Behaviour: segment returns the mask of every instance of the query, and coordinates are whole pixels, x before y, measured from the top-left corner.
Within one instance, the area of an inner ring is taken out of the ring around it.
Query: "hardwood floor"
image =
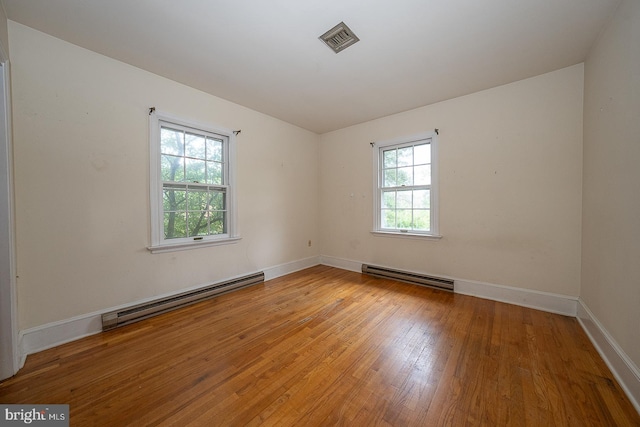
[[[449,426],[640,426],[640,418],[574,318],[367,276],[324,266],[318,266],[157,317],[29,356],[24,368],[15,377],[0,384],[0,403],[69,403],[72,426],[98,425],[235,426],[271,425],[282,426]]]

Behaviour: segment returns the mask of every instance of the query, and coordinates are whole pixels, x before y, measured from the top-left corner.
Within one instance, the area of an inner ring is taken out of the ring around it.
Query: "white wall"
[[[11,130],[11,115],[10,94],[7,90],[9,86],[10,74],[9,69],[7,19],[1,1],[0,3],[0,60],[2,64],[0,68],[0,380],[12,376],[18,370],[17,355],[17,323],[15,285],[14,205],[13,198],[13,168]]]
[[[8,23],[6,15],[4,8],[4,6],[0,1],[0,49],[2,49],[6,58],[10,57],[9,56],[9,49],[8,28]]]
[[[193,286],[213,282],[318,255],[318,135],[56,39],[9,20],[13,72],[13,86],[19,318],[21,330]],[[243,131],[238,138],[237,166],[239,225],[242,240],[237,244],[165,254],[152,254],[148,252],[149,236],[148,107],[153,107],[189,119]]]
[[[640,3],[636,0],[624,0],[604,32],[591,50],[585,64],[584,150],[583,241],[582,279],[581,298],[608,332],[636,366],[640,367],[640,341],[638,333],[640,322],[640,71]]]
[[[320,147],[320,228],[322,232],[322,255],[343,259],[367,262],[434,274],[578,297],[580,282],[582,146],[583,67],[581,64],[533,78],[376,120],[322,135]],[[440,232],[444,236],[439,242],[372,236],[372,149],[369,143],[433,130],[440,129]]]

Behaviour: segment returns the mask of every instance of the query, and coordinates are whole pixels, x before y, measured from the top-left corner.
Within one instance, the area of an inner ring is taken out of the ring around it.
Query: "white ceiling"
[[[308,0],[2,0],[8,18],[72,43],[174,80],[318,133],[322,133],[399,112],[519,80],[582,62],[619,0],[344,0],[340,2]],[[317,38],[340,21],[345,22],[361,40],[337,55]]]

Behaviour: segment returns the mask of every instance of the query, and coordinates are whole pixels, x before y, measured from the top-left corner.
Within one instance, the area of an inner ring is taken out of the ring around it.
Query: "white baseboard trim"
[[[321,255],[320,258],[320,264],[337,268],[350,271],[357,272],[361,272],[363,262],[350,260],[328,256]]]
[[[448,279],[454,280],[454,292],[457,293],[526,307],[569,316],[575,317],[577,310],[577,298],[563,295],[493,284],[455,278],[447,276],[435,275]],[[356,272],[360,272],[363,262],[327,256],[320,256],[321,264]],[[434,275],[427,272],[421,272],[430,275]],[[385,267],[391,266],[381,265]]]
[[[457,293],[517,305],[563,315],[575,317],[577,310],[577,298],[563,295],[533,290],[473,281],[455,279],[454,292]]]
[[[32,354],[92,335],[102,332],[102,314],[108,312],[119,310],[128,306],[145,303],[158,299],[172,296],[177,294],[211,285],[211,283],[200,285],[153,297],[106,309],[50,323],[21,331],[18,338],[20,351],[20,368],[24,365],[27,355]],[[263,269],[266,281],[307,268],[320,264],[320,257],[315,256]]]
[[[27,355],[32,354],[88,336],[98,333],[102,330],[101,312],[94,312],[88,314],[77,316],[72,318],[54,322],[28,329],[20,332],[19,337],[21,348],[23,365]]]
[[[265,281],[269,280],[299,271],[308,268],[315,266],[320,264],[321,257],[319,256],[312,257],[306,258],[275,266],[263,269],[265,276]]]
[[[626,354],[591,311],[582,299],[578,299],[578,305],[577,318],[582,327],[618,382],[629,398],[636,410],[640,413],[640,370]]]

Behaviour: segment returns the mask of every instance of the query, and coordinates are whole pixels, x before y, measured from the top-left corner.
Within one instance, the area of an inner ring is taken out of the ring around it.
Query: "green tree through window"
[[[160,128],[160,149],[163,192],[164,238],[170,239],[226,234],[226,195],[224,137],[199,133],[169,124],[162,124]]]

